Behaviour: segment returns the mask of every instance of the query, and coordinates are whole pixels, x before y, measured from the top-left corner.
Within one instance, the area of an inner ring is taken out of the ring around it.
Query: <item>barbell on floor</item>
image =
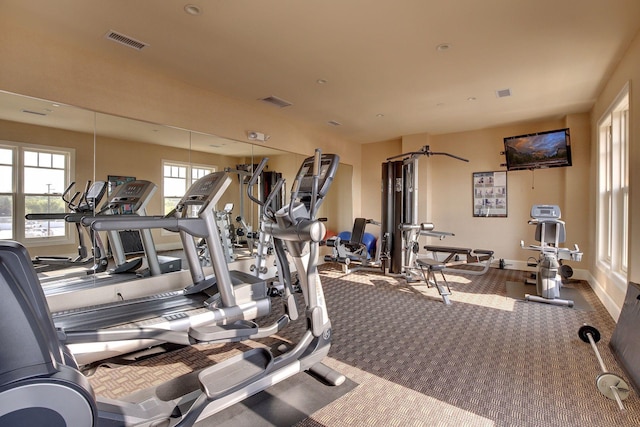
[[[630,388],[623,378],[615,374],[608,372],[597,348],[596,344],[600,339],[600,332],[594,327],[586,324],[579,328],[578,334],[579,338],[583,341],[590,344],[595,353],[601,368],[602,373],[597,376],[596,381],[596,385],[601,394],[610,399],[615,400],[622,411],[625,411],[622,401],[626,399],[630,393]]]

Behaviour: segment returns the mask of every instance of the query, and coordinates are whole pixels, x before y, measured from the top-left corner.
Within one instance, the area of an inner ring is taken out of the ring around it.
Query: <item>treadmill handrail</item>
[[[207,237],[209,232],[205,220],[200,218],[169,218],[161,216],[145,216],[129,215],[117,216],[94,217],[86,217],[81,220],[84,225],[90,225],[94,231],[108,231],[129,230],[156,229],[161,228],[176,232],[183,231],[193,236],[201,238]]]
[[[25,217],[26,220],[64,220],[71,213],[67,212],[61,213],[34,213],[26,214]]]

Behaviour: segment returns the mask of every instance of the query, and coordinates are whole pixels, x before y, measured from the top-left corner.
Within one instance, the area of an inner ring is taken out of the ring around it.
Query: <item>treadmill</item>
[[[215,220],[215,206],[230,184],[231,179],[226,172],[215,172],[201,178],[192,185],[172,212],[165,217],[147,216],[121,216],[87,217],[82,222],[97,231],[110,231],[122,229],[136,229],[146,231],[155,228],[162,228],[180,233],[191,276],[191,284],[183,289],[128,300],[66,310],[52,313],[55,326],[75,337],[68,343],[79,364],[86,364],[160,344],[158,340],[145,339],[120,341],[110,341],[110,331],[124,328],[135,329],[151,328],[159,330],[184,331],[190,328],[207,324],[230,324],[258,318],[268,314],[272,308],[265,281],[253,275],[240,271],[229,271]],[[211,253],[214,276],[206,276],[200,263],[195,239],[205,239]],[[197,208],[197,217],[189,217],[193,207]],[[256,326],[248,324],[246,329],[253,330]]]
[[[138,271],[143,262],[142,258],[127,260],[118,229],[107,232],[115,264],[114,268],[105,273],[91,276],[61,276],[41,277],[41,282],[46,296],[77,291],[83,289],[99,287],[131,280],[148,275],[155,276],[168,272],[181,270],[181,259],[172,257],[158,257],[150,230],[141,230],[140,235],[149,271]],[[88,217],[92,218],[146,215],[146,207],[158,188],[154,183],[144,180],[135,180],[123,184],[117,187],[114,193],[100,211],[94,214],[87,212],[79,212],[66,215],[65,221],[87,226],[81,219]]]

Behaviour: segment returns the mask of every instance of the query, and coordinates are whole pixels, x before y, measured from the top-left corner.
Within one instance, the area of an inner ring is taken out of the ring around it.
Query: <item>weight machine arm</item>
[[[429,146],[425,145],[418,151],[411,152],[405,153],[387,158],[387,161],[394,160],[394,159],[403,158],[407,157],[412,159],[422,155],[425,155],[429,157],[435,155],[442,155],[454,158],[455,159],[466,162],[469,162],[469,160],[449,153],[441,152],[435,152],[431,151]]]

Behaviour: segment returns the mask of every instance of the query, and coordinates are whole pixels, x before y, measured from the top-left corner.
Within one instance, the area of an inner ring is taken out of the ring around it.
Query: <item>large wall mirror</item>
[[[234,177],[232,186],[227,190],[217,209],[228,209],[228,218],[238,230],[255,231],[259,228],[258,207],[246,197],[246,178],[248,171],[264,157],[270,157],[267,170],[286,179],[289,187],[302,160],[306,156],[187,130],[89,111],[71,106],[0,91],[0,238],[17,240],[25,244],[33,257],[58,255],[73,256],[77,254],[79,243],[77,229],[63,220],[28,220],[24,216],[31,213],[52,213],[68,211],[67,203],[78,204],[80,199],[73,200],[74,194],[84,192],[88,182],[110,181],[109,192],[117,183],[130,179],[147,180],[156,184],[157,188],[146,209],[148,215],[164,215],[173,207],[193,180],[209,171],[229,170]],[[336,232],[352,229],[352,166],[341,165],[336,181],[320,213],[327,221],[328,229]],[[152,233],[159,250],[180,248],[180,239],[174,234],[157,230]],[[103,203],[110,197],[108,192],[103,198]]]

